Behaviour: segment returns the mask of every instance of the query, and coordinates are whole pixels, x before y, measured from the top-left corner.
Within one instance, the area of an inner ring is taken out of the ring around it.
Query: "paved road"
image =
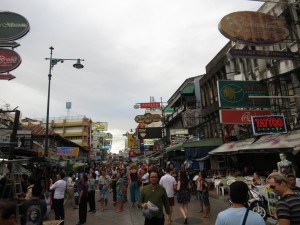
[[[101,212],[100,209],[100,204],[98,201],[96,204],[96,208],[97,210],[95,214],[88,213],[86,225],[102,225],[144,225],[144,218],[142,215],[141,210],[136,207],[132,208],[129,202],[126,203],[124,207],[124,211],[119,213],[115,213],[116,206],[113,206],[112,201],[112,196],[110,195],[108,210]],[[211,214],[210,218],[203,218],[203,214],[198,212],[199,210],[199,202],[193,194],[191,201],[189,205],[189,214],[188,221],[189,225],[214,225],[215,223],[216,217],[219,212],[229,207],[228,200],[221,198],[217,199],[215,194],[211,193],[213,197],[210,197],[211,209]],[[75,225],[78,221],[78,209],[73,209],[71,205],[67,205],[65,208],[65,212],[66,216],[65,221],[65,225]],[[183,224],[183,219],[180,213],[178,204],[175,203],[174,212],[172,218],[172,225]],[[54,218],[54,211],[51,212],[51,217]],[[96,199],[98,199],[99,192],[96,192]],[[273,223],[267,222],[268,225],[274,224]]]

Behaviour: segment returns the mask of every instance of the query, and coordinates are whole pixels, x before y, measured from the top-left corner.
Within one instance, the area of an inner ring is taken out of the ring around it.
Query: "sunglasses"
[[[275,189],[276,186],[272,185],[268,186],[272,189]]]

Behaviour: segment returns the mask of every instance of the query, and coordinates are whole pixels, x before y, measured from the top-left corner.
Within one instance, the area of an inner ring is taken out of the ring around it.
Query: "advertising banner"
[[[128,134],[127,139],[128,137],[128,148],[132,148],[132,147],[135,143],[134,135],[132,134]]]
[[[277,133],[287,133],[286,125],[284,116],[282,115],[271,115],[267,116],[251,116],[253,133],[255,135],[261,135]]]
[[[56,151],[56,155],[61,156],[78,156],[79,150],[79,148],[71,147],[57,147]]]
[[[160,102],[150,102],[148,103],[140,103],[140,108],[160,108]]]
[[[217,83],[218,87],[219,107],[230,108],[270,108],[270,103],[269,98],[248,98],[248,96],[268,96],[268,90],[267,83],[263,81],[245,81],[223,80],[219,80]]]
[[[219,109],[220,118],[220,122],[223,124],[252,124],[252,122],[251,117],[253,116],[270,115],[270,111],[264,110],[237,110],[221,109],[220,111]]]
[[[92,124],[92,130],[105,131],[107,131],[108,127],[108,123],[106,122],[96,122]]]
[[[153,127],[149,128],[138,128],[138,138],[141,139],[146,139],[157,138],[161,138],[162,136],[162,128],[160,127]]]

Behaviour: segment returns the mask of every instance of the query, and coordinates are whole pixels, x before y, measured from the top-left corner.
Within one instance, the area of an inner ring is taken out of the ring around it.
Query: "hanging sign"
[[[254,135],[261,135],[277,133],[287,133],[286,125],[284,116],[282,115],[271,115],[267,116],[252,116],[251,121],[252,119],[252,127]]]

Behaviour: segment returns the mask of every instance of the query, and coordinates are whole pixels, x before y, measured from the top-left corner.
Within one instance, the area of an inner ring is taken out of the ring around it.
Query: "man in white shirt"
[[[52,179],[50,179],[50,189],[51,191],[54,190],[53,202],[53,206],[55,214],[55,220],[64,220],[65,216],[64,209],[64,196],[66,189],[66,181],[63,180],[64,176],[65,178],[65,174],[62,170],[58,175],[57,173],[57,180],[54,184]]]
[[[166,173],[165,175],[161,177],[159,184],[163,186],[165,189],[166,190],[169,201],[170,207],[170,217],[168,221],[171,221],[172,214],[174,205],[175,203],[174,196],[174,192],[176,185],[176,181],[174,177],[170,175],[171,170],[168,166],[166,169]]]
[[[142,177],[142,185],[143,187],[149,184],[149,174],[146,168],[144,168],[144,171]]]

